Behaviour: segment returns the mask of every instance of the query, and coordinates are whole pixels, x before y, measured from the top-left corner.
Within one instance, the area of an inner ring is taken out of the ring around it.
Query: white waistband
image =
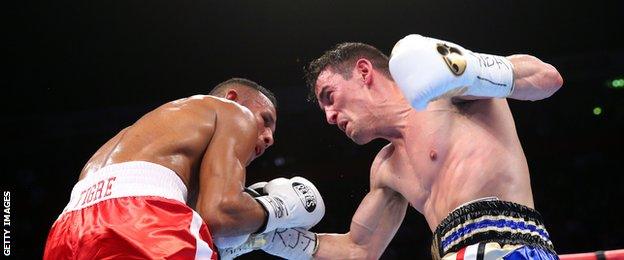
[[[62,213],[78,210],[95,204],[102,201],[114,198],[141,196],[156,196],[176,200],[185,204],[187,196],[187,188],[175,172],[163,166],[153,163],[142,161],[131,161],[122,163],[109,165],[102,168],[95,172],[90,174],[76,184],[72,190],[70,201]]]

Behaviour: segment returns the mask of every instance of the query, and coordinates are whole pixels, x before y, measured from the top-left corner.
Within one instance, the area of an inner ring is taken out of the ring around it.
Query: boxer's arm
[[[537,58],[529,55],[514,55],[506,57],[513,64],[514,70],[514,89],[509,98],[520,100],[539,100],[547,98],[554,94],[563,84],[563,80],[560,74],[552,65],[543,62]]]
[[[468,100],[476,99],[508,97],[523,100],[537,100],[547,98],[559,89],[563,83],[561,77],[554,67],[528,55],[515,55],[508,57],[473,52],[454,43],[413,34],[405,37],[398,42],[393,49],[389,62],[389,68],[391,75],[406,98],[415,109],[422,110],[426,108],[428,103],[437,99],[452,98]]]
[[[314,259],[378,259],[382,254],[394,236],[400,225],[405,215],[408,204],[406,200],[398,193],[388,188],[377,188],[371,190],[362,201],[353,217],[349,232],[345,234],[318,234],[319,246]]]
[[[200,166],[199,187],[199,193],[196,208],[198,212],[206,222],[213,236],[233,236],[253,233],[259,229],[265,220],[265,212],[261,205],[252,198],[248,193],[244,192],[246,168],[247,164],[252,160],[257,136],[257,129],[252,117],[246,115],[237,109],[226,107],[217,113],[214,133],[204,155]]]

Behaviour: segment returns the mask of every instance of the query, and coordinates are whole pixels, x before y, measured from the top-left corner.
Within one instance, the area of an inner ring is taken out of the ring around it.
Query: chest
[[[393,151],[394,152],[379,163],[377,178],[380,182],[398,192],[406,198],[415,209],[420,210],[429,196],[431,187],[436,177],[436,173],[440,170],[441,160],[444,155],[440,153],[441,149],[418,149],[410,150],[398,148]]]

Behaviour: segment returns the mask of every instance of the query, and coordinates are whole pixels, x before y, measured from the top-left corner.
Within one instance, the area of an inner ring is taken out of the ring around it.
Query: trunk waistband
[[[142,196],[154,196],[176,200],[186,205],[187,193],[187,188],[177,174],[169,168],[153,163],[142,161],[131,161],[122,163],[109,165],[104,167],[80,180],[73,188],[69,202],[62,213],[78,210],[85,208],[105,200],[116,198]]]
[[[529,245],[555,254],[554,247],[544,226],[542,217],[537,211],[528,207],[515,203],[493,199],[473,202],[462,206],[452,212],[439,224],[434,233],[432,253],[437,253],[440,257],[470,245],[482,242],[497,242],[503,245]]]

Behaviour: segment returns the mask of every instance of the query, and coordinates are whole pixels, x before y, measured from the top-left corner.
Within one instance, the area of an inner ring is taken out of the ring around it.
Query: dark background
[[[189,95],[206,93],[216,84],[231,77],[247,77],[274,91],[280,102],[275,146],[250,166],[248,183],[284,176],[302,175],[315,182],[324,196],[327,207],[325,219],[312,230],[323,232],[347,232],[352,214],[368,189],[369,167],[376,152],[386,142],[378,140],[362,147],[353,144],[335,128],[326,124],[322,113],[314,104],[305,102],[307,90],[302,79],[302,66],[335,44],[346,41],[360,41],[375,45],[387,54],[397,40],[409,33],[418,33],[455,42],[475,51],[504,55],[527,52],[557,67],[565,80],[563,88],[550,99],[534,102],[510,101],[518,132],[530,167],[536,207],[543,215],[558,253],[567,253],[624,248],[624,225],[621,211],[624,185],[622,160],[623,155],[624,89],[609,88],[607,82],[624,74],[622,1],[562,1],[482,0],[460,1],[303,1],[299,0],[235,1],[42,1],[5,2],[3,43],[6,47],[0,127],[4,131],[2,189],[11,191],[12,254],[23,259],[40,259],[49,228],[68,200],[71,189],[83,165],[97,148],[118,131],[160,104]],[[410,208],[406,218],[382,259],[425,259],[429,257],[430,233],[422,215]],[[596,106],[603,108],[601,115],[593,115]],[[259,258],[263,254],[257,253],[248,258]]]

